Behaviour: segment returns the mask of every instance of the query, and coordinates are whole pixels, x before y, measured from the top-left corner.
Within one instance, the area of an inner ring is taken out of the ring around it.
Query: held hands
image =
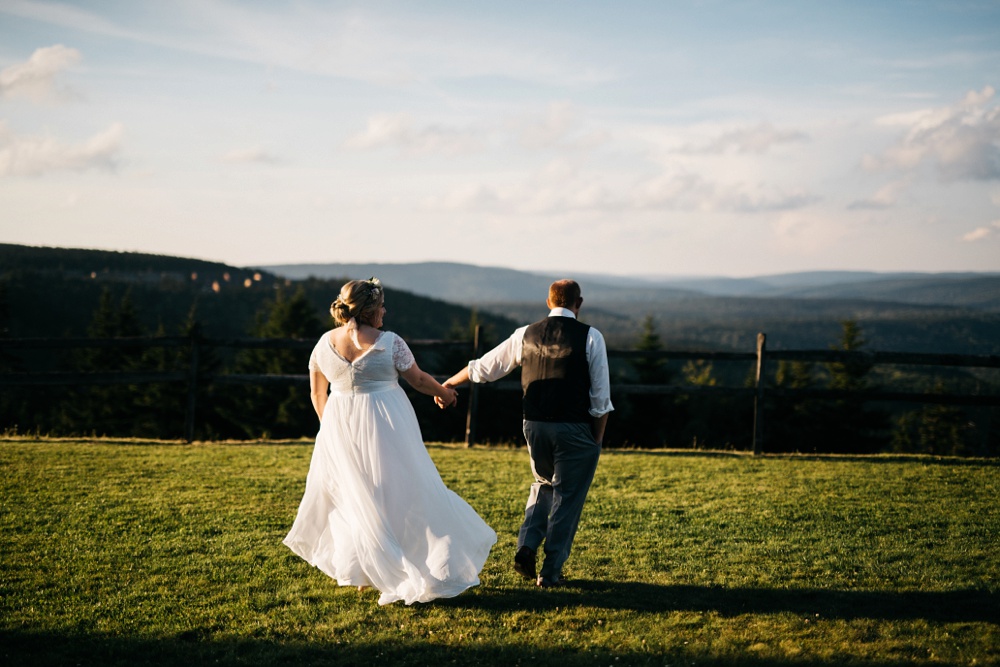
[[[446,397],[436,396],[434,398],[435,403],[439,408],[444,409],[456,405],[457,403],[458,392],[453,388],[445,384],[444,387],[446,393]]]

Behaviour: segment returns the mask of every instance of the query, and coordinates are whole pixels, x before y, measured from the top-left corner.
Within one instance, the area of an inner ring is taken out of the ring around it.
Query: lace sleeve
[[[318,359],[320,347],[326,343],[327,336],[324,334],[314,348],[309,358],[308,367],[310,372],[319,370],[319,363]]]
[[[392,352],[394,367],[400,372],[404,372],[410,368],[415,362],[412,352],[402,338],[396,335],[393,342],[393,352]]]

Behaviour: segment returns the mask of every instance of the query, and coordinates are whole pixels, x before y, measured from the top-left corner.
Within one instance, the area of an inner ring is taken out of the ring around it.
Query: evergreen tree
[[[624,399],[616,402],[616,416],[609,424],[609,439],[637,447],[650,448],[662,447],[676,436],[684,421],[672,396],[659,394],[628,394]],[[663,385],[670,381],[672,374],[664,359],[652,355],[633,358],[632,367],[638,384],[653,385]],[[641,352],[654,353],[662,351],[664,347],[652,315],[647,315],[643,321],[640,336],[633,349]]]
[[[682,371],[685,382],[691,385],[706,387],[717,385],[717,380],[713,375],[713,363],[704,359],[686,361]]]
[[[897,452],[918,453],[938,455],[969,456],[986,453],[978,451],[976,425],[970,419],[965,410],[955,406],[936,404],[922,406],[919,410],[906,412],[898,418],[892,434],[891,449]],[[938,380],[934,388],[934,393],[942,394],[946,393],[944,384]]]
[[[765,422],[767,430],[765,437],[767,450],[773,452],[800,451],[815,451],[818,445],[817,440],[823,437],[821,431],[826,427],[823,422],[824,412],[820,405],[814,400],[793,395],[775,398],[770,404]],[[798,361],[792,362],[780,361],[775,374],[775,386],[779,389],[797,390],[814,388],[817,384],[813,363]]]
[[[10,431],[16,431],[26,424],[25,420],[30,413],[29,399],[25,391],[0,390],[0,433]],[[7,286],[7,280],[0,280],[0,340],[9,337],[9,325],[10,313]],[[0,373],[24,372],[24,365],[20,358],[8,351],[4,345],[0,342]]]
[[[317,429],[317,418],[311,404],[308,387],[298,383],[268,383],[249,385],[233,385],[229,388],[231,400],[220,406],[221,413],[248,438],[293,438],[315,433]],[[295,338],[315,341],[325,329],[301,286],[290,298],[280,289],[273,300],[259,314],[250,335],[263,338]],[[248,349],[238,355],[233,369],[236,374],[302,375],[307,373],[309,350]]]
[[[872,408],[859,394],[871,388],[867,377],[872,365],[870,361],[862,358],[843,363],[839,362],[827,364],[831,389],[853,392],[851,396],[826,403],[817,416],[818,429],[814,436],[816,448],[820,451],[839,453],[872,453],[880,450],[888,443],[887,418],[885,412]],[[850,352],[860,352],[866,343],[862,336],[860,326],[855,320],[842,321],[842,334],[837,344],[832,349]]]
[[[140,437],[159,438],[178,438],[182,435],[183,415],[183,398],[184,388],[178,383],[153,383],[140,386],[135,397],[135,406],[137,410],[135,435]],[[178,349],[157,346],[146,348],[142,355],[142,367],[148,371],[167,372],[177,370]],[[153,335],[161,338],[167,334],[161,323]]]
[[[637,358],[632,364],[637,374],[639,384],[663,384],[669,382],[671,375],[665,359],[651,356]],[[647,314],[642,323],[642,327],[639,339],[634,347],[637,351],[654,353],[662,351],[664,346],[657,330],[655,318],[651,314]]]
[[[184,437],[188,405],[189,381],[146,384],[135,400],[140,412],[136,435],[153,438],[179,438]],[[204,403],[209,395],[209,375],[218,372],[220,365],[214,347],[199,346],[196,388],[198,413],[195,418],[196,438],[209,432],[210,411]],[[143,369],[157,372],[190,373],[192,350],[189,345],[179,347],[157,346],[146,348],[142,358]],[[196,344],[200,334],[200,325],[196,318],[196,304],[194,304],[176,334],[187,338]],[[158,337],[169,335],[161,323],[154,335]]]
[[[223,365],[216,348],[199,343],[203,339],[202,326],[197,316],[197,300],[191,308],[181,330],[181,334],[191,340],[193,345],[197,345],[197,360],[195,384],[196,389],[194,423],[195,429],[194,436],[196,440],[207,440],[223,438],[237,437],[240,433],[233,429],[233,425],[220,413],[219,406],[227,397],[226,387],[211,383],[210,378],[220,373]],[[178,366],[189,373],[191,369],[193,351],[191,347],[183,347],[178,356]],[[187,416],[188,398],[185,387],[182,415]]]
[[[139,386],[115,384],[85,386],[70,392],[72,399],[63,413],[58,429],[73,434],[93,434],[111,436],[133,436],[137,434],[142,409],[139,401],[149,385]],[[104,288],[88,329],[89,337],[100,339],[111,339],[141,336],[144,331],[128,290],[117,304],[110,290]],[[141,369],[145,350],[140,346],[132,347],[111,347],[85,348],[76,355],[76,370],[93,373],[106,373],[135,371]]]
[[[869,387],[867,376],[873,364],[865,360],[854,360],[846,363],[837,362],[828,364],[831,379],[830,384],[831,389],[850,391],[866,391]],[[852,352],[861,352],[867,342],[862,336],[860,325],[854,320],[841,321],[842,329],[840,340],[831,349]]]

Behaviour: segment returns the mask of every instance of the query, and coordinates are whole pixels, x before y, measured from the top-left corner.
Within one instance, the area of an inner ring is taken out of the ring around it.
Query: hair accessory
[[[365,281],[371,285],[369,293],[371,299],[377,299],[381,293],[382,287],[380,280],[376,277],[372,276],[372,277]]]

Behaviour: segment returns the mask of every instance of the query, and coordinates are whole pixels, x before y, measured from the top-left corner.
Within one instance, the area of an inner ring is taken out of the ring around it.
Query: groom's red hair
[[[554,282],[550,285],[548,297],[551,307],[577,308],[581,299],[581,290],[579,285],[576,281],[568,279],[565,279]]]

